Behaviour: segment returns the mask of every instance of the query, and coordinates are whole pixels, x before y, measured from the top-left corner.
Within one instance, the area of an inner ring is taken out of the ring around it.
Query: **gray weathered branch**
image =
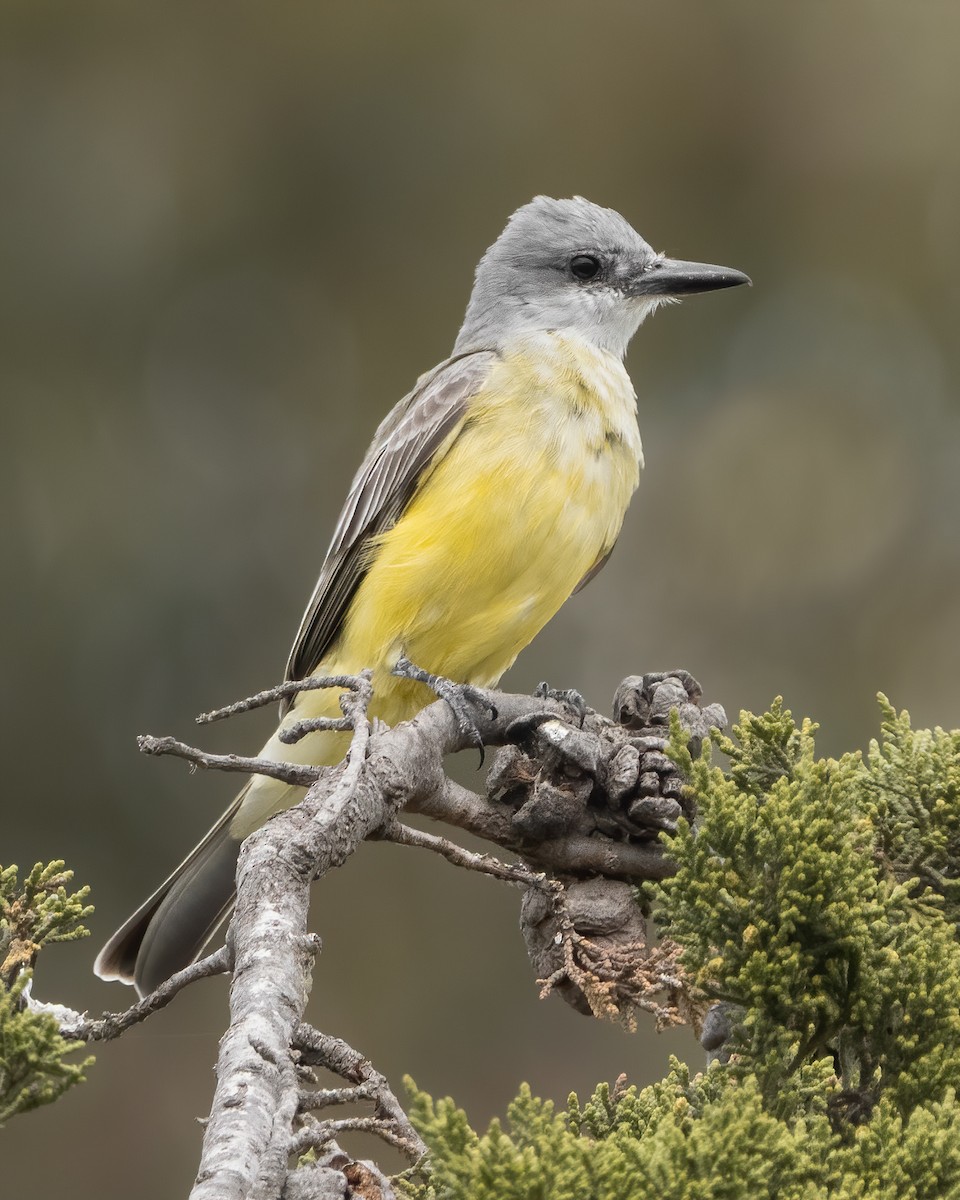
[[[444,772],[444,757],[473,743],[441,701],[396,728],[369,727],[370,675],[290,682],[200,718],[213,721],[322,685],[341,688],[342,719],[300,723],[290,741],[320,727],[353,730],[349,754],[338,768],[319,768],[207,753],[170,738],[141,738],[143,752],[178,756],[196,767],[270,775],[308,789],[301,804],[275,817],[243,843],[237,872],[237,903],[224,948],[176,975],[130,1010],[90,1022],[73,1013],[61,1021],[68,1036],[89,1041],[113,1037],[165,1004],[192,979],[232,969],[229,1028],[220,1045],[215,1093],[192,1200],[301,1200],[320,1195],[393,1195],[389,1182],[374,1164],[353,1162],[335,1139],[354,1130],[374,1132],[417,1164],[426,1149],[383,1076],[347,1044],[311,1028],[302,1021],[320,940],[306,929],[310,883],[345,860],[368,837],[434,850],[458,867],[480,871],[525,889],[520,923],[545,993],[554,989],[579,1010],[630,1020],[635,1009],[647,1009],[664,1025],[682,1018],[682,988],[671,949],[645,947],[645,925],[629,885],[672,872],[657,838],[692,808],[673,763],[664,753],[669,712],[677,707],[695,750],[710,727],[726,719],[718,707],[700,708],[699,684],[684,672],[625,679],[616,696],[613,721],[558,698],[475,691],[473,716],[485,747],[501,747],[480,794],[451,781]],[[514,864],[467,850],[444,837],[412,829],[397,820],[402,810],[418,813],[477,835],[520,858]],[[372,1113],[324,1119],[316,1113],[348,1103],[370,1104]],[[311,1068],[321,1065],[346,1081],[346,1087],[316,1087]],[[311,1148],[318,1160],[291,1171],[289,1161]]]
[[[307,1110],[367,1094],[336,1089],[305,1101],[298,1073],[306,1049],[303,1016],[317,942],[306,929],[310,881],[343,862],[366,837],[379,836],[435,849],[458,865],[482,870],[549,896],[563,958],[543,982],[585,997],[592,1012],[617,1012],[620,994],[632,987],[631,1002],[667,1021],[675,1011],[646,997],[665,986],[674,963],[646,962],[647,973],[629,973],[629,961],[642,951],[642,940],[614,935],[619,958],[606,945],[584,939],[563,907],[563,889],[542,872],[622,880],[661,878],[671,870],[654,838],[682,812],[682,788],[672,763],[662,752],[664,731],[645,726],[654,706],[643,699],[650,682],[636,678],[623,684],[617,698],[622,725],[590,713],[581,729],[564,720],[564,705],[551,699],[483,692],[473,712],[485,746],[509,746],[492,769],[486,798],[452,783],[444,774],[444,757],[469,742],[445,704],[432,704],[411,721],[372,737],[365,715],[370,683],[358,681],[340,703],[355,727],[349,755],[339,770],[319,773],[301,804],[277,817],[245,841],[238,868],[238,902],[229,935],[234,954],[230,1028],[221,1045],[217,1087],[192,1200],[237,1200],[280,1197],[287,1181],[289,1157],[309,1148],[321,1151],[346,1130],[372,1130],[416,1160],[424,1147],[380,1076],[374,1116],[306,1121]],[[466,851],[444,839],[403,828],[396,817],[405,808],[469,830],[523,856],[516,866]],[[694,680],[679,676],[655,681],[681,691],[693,737],[702,737],[714,713],[702,719]],[[607,812],[585,802],[600,789],[607,791]],[[169,751],[204,766],[197,752],[170,745]],[[347,1072],[346,1077],[362,1085],[372,1079]]]

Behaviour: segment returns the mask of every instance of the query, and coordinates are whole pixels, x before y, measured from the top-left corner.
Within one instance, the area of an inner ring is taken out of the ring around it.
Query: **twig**
[[[64,1005],[40,1001],[32,995],[31,981],[23,990],[24,1003],[30,1011],[49,1014],[56,1020],[63,1038],[80,1042],[106,1041],[115,1039],[132,1026],[139,1023],[168,1004],[178,992],[198,979],[213,975],[227,973],[230,969],[230,958],[228,950],[225,946],[172,976],[150,994],[122,1012],[108,1013],[97,1019],[88,1019],[86,1015]]]
[[[352,723],[348,717],[336,718],[316,717],[302,720],[281,728],[278,734],[279,740],[286,745],[291,745],[295,744],[308,734],[316,732],[345,732],[352,729]]]
[[[321,1108],[358,1103],[368,1102],[374,1098],[373,1091],[367,1084],[354,1087],[305,1089],[300,1091],[298,1108],[300,1112],[314,1111]]]
[[[152,735],[142,735],[137,738],[138,747],[142,753],[153,756],[169,755],[183,759],[200,769],[213,769],[227,772],[265,775],[296,786],[308,787],[321,776],[325,768],[300,765],[253,757],[210,754],[170,737],[156,737]]]
[[[166,1006],[182,989],[199,979],[228,972],[232,966],[228,946],[222,946],[216,951],[173,975],[148,995],[123,1012],[106,1014],[95,1020],[82,1019],[76,1024],[61,1024],[61,1033],[65,1038],[86,1042],[113,1040],[130,1028]]]
[[[489,875],[508,883],[523,887],[542,886],[548,881],[546,875],[532,870],[523,863],[507,864],[489,854],[473,852],[441,836],[415,829],[395,819],[378,834],[379,839],[402,845],[424,848],[438,854],[456,866]]]
[[[341,1039],[321,1033],[306,1023],[302,1023],[295,1029],[294,1044],[300,1051],[300,1061],[305,1065],[321,1066],[354,1084],[354,1091],[373,1103],[375,1119],[392,1130],[391,1144],[398,1146],[414,1163],[426,1155],[427,1147],[410,1122],[402,1106],[389,1086],[388,1081],[363,1055]]]
[[[313,819],[322,824],[337,817],[347,802],[355,793],[365,761],[370,734],[370,725],[366,718],[366,711],[372,696],[371,680],[367,677],[357,680],[357,687],[353,695],[345,695],[342,699],[345,719],[353,725],[353,735],[339,780],[330,795],[318,807]]]
[[[368,682],[372,674],[368,671],[355,676],[342,675],[334,676],[312,676],[298,680],[289,680],[244,699],[214,710],[199,714],[195,719],[198,724],[212,723],[259,708],[271,703],[290,698],[304,691],[331,688],[341,688],[357,692],[364,682]]]
[[[367,1132],[377,1136],[400,1151],[413,1161],[419,1161],[422,1155],[412,1155],[409,1141],[398,1133],[390,1122],[374,1117],[355,1116],[306,1124],[291,1140],[290,1153],[298,1156],[310,1149],[322,1150],[342,1132]]]

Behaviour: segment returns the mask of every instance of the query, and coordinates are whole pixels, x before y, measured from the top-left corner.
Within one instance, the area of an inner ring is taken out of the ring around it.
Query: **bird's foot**
[[[478,705],[491,710],[495,718],[496,711],[482,691],[469,684],[456,682],[443,676],[431,673],[417,666],[404,656],[400,656],[392,671],[393,675],[425,684],[441,699],[445,701],[454,714],[460,732],[479,750],[481,767],[484,761],[484,747],[482,737],[471,710],[471,705]]]
[[[580,692],[574,689],[555,689],[549,686],[547,682],[543,681],[536,688],[534,694],[537,698],[553,700],[566,705],[574,712],[578,719],[579,728],[583,727],[588,708],[584,698]]]

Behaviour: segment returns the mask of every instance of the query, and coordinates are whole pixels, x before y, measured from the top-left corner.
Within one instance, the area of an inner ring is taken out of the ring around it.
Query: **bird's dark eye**
[[[570,261],[570,269],[575,278],[582,281],[587,281],[596,277],[600,270],[601,266],[599,259],[592,255],[580,254],[573,257]]]

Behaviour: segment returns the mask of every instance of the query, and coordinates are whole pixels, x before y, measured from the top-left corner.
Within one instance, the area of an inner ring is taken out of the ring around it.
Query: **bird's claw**
[[[428,687],[441,699],[445,701],[453,713],[461,734],[480,751],[480,766],[484,764],[485,752],[482,736],[471,711],[471,705],[477,705],[491,710],[492,714],[496,718],[496,710],[481,690],[469,684],[456,682],[443,676],[431,673],[413,663],[406,656],[401,656],[392,670],[392,675],[422,683]]]
[[[574,689],[555,689],[549,686],[547,682],[543,681],[536,687],[534,695],[539,699],[550,699],[566,705],[573,710],[578,719],[579,728],[582,728],[588,711],[586,701],[580,692]]]

